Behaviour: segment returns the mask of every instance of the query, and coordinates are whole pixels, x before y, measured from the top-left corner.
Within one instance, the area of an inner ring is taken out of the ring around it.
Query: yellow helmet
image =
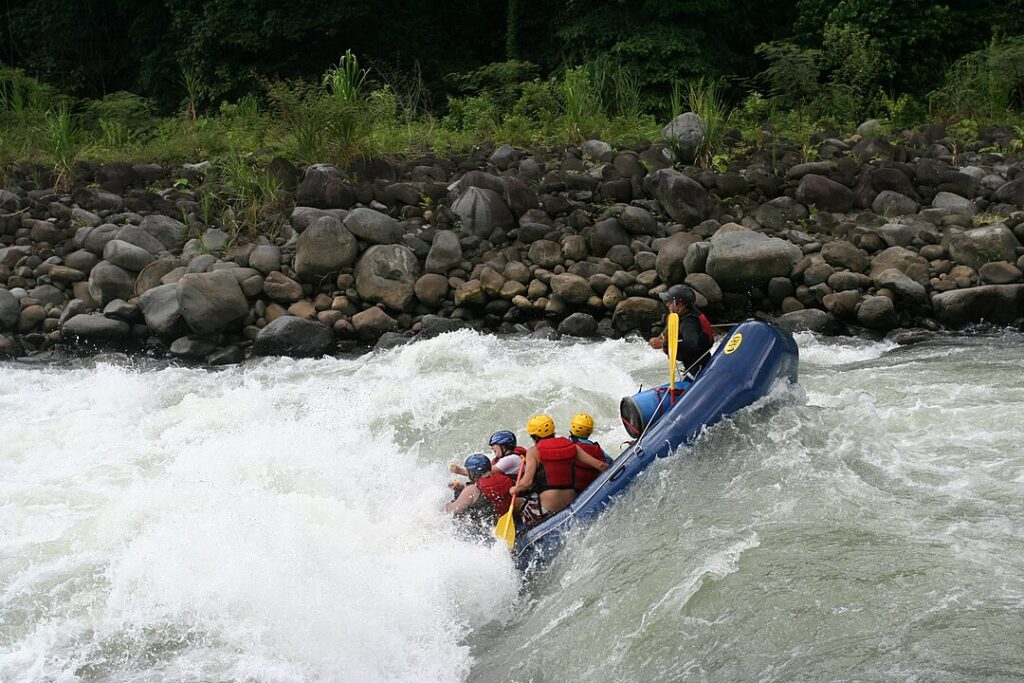
[[[570,431],[572,435],[582,438],[587,438],[592,434],[594,427],[594,420],[589,414],[583,413],[577,413],[572,419],[570,427]]]
[[[555,427],[553,419],[546,415],[537,415],[529,419],[527,426],[528,435],[542,438],[553,436],[555,432]]]

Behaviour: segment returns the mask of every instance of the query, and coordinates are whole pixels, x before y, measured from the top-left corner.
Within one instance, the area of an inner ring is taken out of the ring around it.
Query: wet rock
[[[706,271],[723,289],[731,291],[744,291],[748,286],[765,284],[773,277],[788,276],[802,255],[799,248],[784,240],[749,231],[718,232],[710,241],[710,250],[706,265]]]
[[[843,291],[829,293],[822,297],[822,303],[828,312],[839,318],[845,319],[854,317],[861,299],[861,295],[859,290],[845,290]]]
[[[509,208],[500,194],[492,190],[478,187],[469,187],[451,206],[451,211],[460,219],[462,231],[487,239],[496,228],[508,229],[515,225],[515,221]]]
[[[124,200],[118,195],[104,189],[83,187],[75,190],[72,195],[72,201],[82,208],[91,211],[120,211],[124,204]]]
[[[814,206],[820,211],[845,212],[850,210],[853,206],[855,197],[852,191],[847,187],[824,176],[813,174],[809,174],[802,177],[795,193],[796,200],[807,206]]]
[[[422,339],[432,338],[447,333],[468,328],[466,322],[458,319],[446,318],[437,315],[427,314],[421,320],[421,329],[418,336]]]
[[[609,218],[596,223],[588,229],[586,233],[590,252],[597,256],[604,256],[608,250],[617,245],[627,245],[631,242],[629,233],[617,218]]]
[[[688,271],[686,267],[686,258],[692,245],[698,241],[700,237],[688,232],[679,232],[670,237],[662,243],[655,260],[655,269],[661,282],[667,285],[672,285],[683,281]],[[700,264],[702,269],[704,264]]]
[[[925,303],[928,299],[925,287],[894,267],[880,272],[874,279],[876,286],[892,290],[900,299],[916,303]]]
[[[368,208],[355,208],[349,212],[344,221],[344,225],[353,235],[370,244],[396,244],[402,241],[404,230],[401,223],[388,215]]]
[[[113,239],[106,244],[103,250],[103,256],[104,260],[130,271],[139,272],[153,261],[154,257],[149,251],[130,243],[117,239]]]
[[[836,324],[835,318],[825,311],[817,309],[804,309],[783,314],[774,321],[778,326],[791,332],[797,332],[808,331],[818,333],[825,333]]]
[[[873,279],[889,268],[894,268],[902,272],[920,284],[927,285],[929,281],[929,265],[926,260],[914,252],[902,247],[891,247],[879,253],[872,259],[868,275]]]
[[[871,329],[888,331],[898,326],[898,320],[892,299],[884,296],[865,297],[857,310],[857,319],[860,324]]]
[[[695,155],[703,141],[707,131],[707,125],[699,115],[693,112],[686,112],[677,116],[661,130],[662,139],[673,141],[678,158],[685,164],[692,164],[695,159]]]
[[[166,250],[173,252],[180,251],[184,245],[186,236],[186,228],[183,223],[167,216],[161,215],[151,215],[145,217],[140,224],[141,228],[159,241]]]
[[[878,195],[872,203],[871,207],[873,212],[886,217],[902,216],[916,213],[919,208],[919,204],[909,197],[889,190],[885,190]]]
[[[963,231],[955,231],[950,234],[948,248],[951,258],[958,263],[978,268],[983,264],[992,261],[1008,261],[1016,259],[1016,248],[1021,246],[1016,237],[1004,223],[998,223]]]
[[[425,305],[432,308],[438,308],[444,300],[448,293],[449,289],[448,279],[441,274],[433,273],[429,273],[420,277],[416,282],[414,286],[414,292],[418,300]]]
[[[346,209],[352,206],[355,202],[355,195],[350,187],[344,181],[337,168],[333,166],[322,164],[316,164],[308,168],[301,182],[297,187],[295,196],[297,205],[325,209],[337,208]]]
[[[577,312],[572,314],[563,320],[557,328],[559,333],[563,335],[588,338],[596,335],[598,325],[597,321],[592,315],[581,312]]]
[[[653,173],[645,179],[644,186],[653,189],[652,193],[672,219],[687,226],[695,225],[709,216],[712,208],[712,200],[705,188],[699,183],[676,171],[668,169],[663,169]]]
[[[148,328],[155,334],[164,338],[174,338],[184,335],[187,331],[187,326],[182,318],[177,294],[178,284],[167,284],[153,287],[145,291],[139,298],[139,305]]]
[[[62,327],[63,332],[67,335],[81,339],[91,341],[112,340],[127,337],[130,332],[130,326],[125,322],[107,317],[101,314],[78,314],[66,321]]]
[[[226,271],[215,271],[206,273],[189,273],[182,277],[178,284],[178,302],[182,318],[196,334],[204,335],[225,330],[242,321],[248,312],[248,305],[235,276]]]
[[[321,322],[301,319],[293,316],[283,316],[274,320],[261,329],[254,340],[253,350],[259,356],[317,357],[326,353],[333,343],[333,331]]]
[[[560,245],[554,242],[547,240],[539,240],[530,245],[528,255],[531,262],[539,267],[547,269],[551,269],[562,263],[563,257]]]
[[[135,277],[133,273],[106,261],[101,261],[91,271],[89,281],[89,294],[100,308],[115,299],[130,299],[134,291]]]
[[[953,327],[958,327],[974,322],[985,321],[997,323],[1010,323],[1024,314],[1024,284],[1008,284],[1006,285],[989,285],[949,291],[934,295],[931,300],[936,319],[943,324]]]
[[[374,343],[385,333],[398,331],[398,322],[379,307],[374,306],[353,316],[352,323],[357,336],[361,342],[368,344]]]
[[[613,328],[621,335],[632,331],[637,331],[644,335],[648,335],[653,327],[660,323],[664,310],[659,301],[645,297],[629,297],[619,302],[615,307],[612,319]]]
[[[588,281],[580,276],[566,273],[552,276],[550,282],[552,293],[559,297],[569,306],[585,306],[593,292]]]
[[[231,345],[222,349],[216,350],[207,356],[206,362],[213,366],[236,364],[241,362],[244,358],[244,354],[241,348],[235,345]]]
[[[362,300],[383,304],[392,310],[401,311],[411,304],[414,296],[414,286],[421,273],[420,264],[413,251],[402,245],[376,245],[368,249],[360,258],[355,269],[356,288]]]
[[[4,289],[0,289],[0,332],[13,329],[17,326],[21,309],[21,305],[17,298],[8,291]]]
[[[684,283],[692,288],[706,299],[708,303],[713,304],[721,303],[723,299],[723,294],[721,289],[717,282],[709,275],[705,273],[693,273],[686,276]]]
[[[301,284],[290,278],[278,271],[274,271],[267,275],[264,281],[263,290],[266,296],[273,301],[280,303],[291,303],[298,300],[302,297],[303,292]]]
[[[461,244],[456,234],[449,230],[438,230],[434,237],[428,254],[426,258],[424,268],[427,273],[443,274],[442,275],[462,261],[463,255]]]
[[[325,216],[318,219],[298,236],[294,266],[297,278],[309,282],[317,282],[333,276],[354,263],[358,254],[358,244],[353,234],[334,217]]]
[[[176,357],[188,360],[203,360],[217,349],[217,345],[208,340],[183,336],[174,340],[171,345],[169,350],[172,355]]]
[[[1010,284],[1018,282],[1022,279],[1022,271],[1015,265],[1005,261],[997,261],[983,264],[979,270],[979,275],[982,282],[986,284]]]

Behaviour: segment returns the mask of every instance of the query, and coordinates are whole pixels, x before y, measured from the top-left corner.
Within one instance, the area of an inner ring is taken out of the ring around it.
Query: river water
[[[636,340],[575,343],[503,338],[461,332],[371,356],[350,359],[264,360],[215,371],[107,359],[46,366],[0,363],[0,681],[718,681],[864,680],[967,681],[1024,679],[1024,342],[1021,335],[938,336],[916,345],[800,335],[801,384],[723,422],[678,456],[659,461],[592,525],[573,532],[564,551],[542,572],[524,584],[502,548],[460,540],[439,507],[446,498],[447,463],[482,449],[491,430],[522,427],[533,412],[548,411],[562,427],[578,409],[595,415],[598,439],[613,453],[624,436],[617,418],[618,398],[666,376],[664,357]]]

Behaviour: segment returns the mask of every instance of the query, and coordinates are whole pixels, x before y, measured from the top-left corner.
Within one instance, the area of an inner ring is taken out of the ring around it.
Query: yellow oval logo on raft
[[[729,339],[726,345],[724,353],[728,355],[732,353],[739,348],[742,342],[743,337],[741,333],[736,333]]]

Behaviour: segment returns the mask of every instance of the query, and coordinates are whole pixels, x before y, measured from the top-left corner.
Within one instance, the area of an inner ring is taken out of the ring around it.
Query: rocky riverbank
[[[726,323],[761,313],[791,328],[830,332],[956,327],[979,321],[1024,324],[1024,164],[997,152],[964,151],[938,126],[886,137],[866,123],[854,137],[815,139],[803,147],[771,141],[720,173],[689,165],[702,122],[687,113],[665,129],[676,143],[641,143],[623,150],[595,140],[554,152],[533,152],[504,146],[461,157],[358,161],[345,169],[318,164],[301,171],[280,159],[270,168],[290,193],[276,234],[250,237],[204,223],[201,197],[209,164],[169,168],[151,164],[80,165],[77,186],[66,195],[46,188],[47,178],[19,177],[0,193],[0,358],[64,348],[130,347],[214,364],[236,362],[251,354],[310,356],[367,346],[389,346],[465,327],[508,333],[611,337],[657,329],[664,311],[656,295],[678,281],[692,285],[713,323]],[[997,132],[974,149],[1004,143]]]

